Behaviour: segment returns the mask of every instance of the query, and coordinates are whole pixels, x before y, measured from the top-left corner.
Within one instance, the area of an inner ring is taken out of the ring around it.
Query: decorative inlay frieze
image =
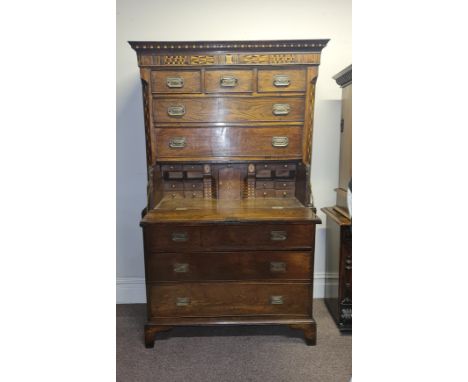
[[[196,56],[190,56],[190,64],[195,65],[201,65],[214,64],[215,62],[215,57],[213,56],[198,55]]]
[[[145,52],[139,54],[139,66],[174,66],[207,65],[266,65],[287,64],[320,64],[320,53],[308,53],[290,54],[286,53],[254,54],[240,53],[228,54],[198,55],[160,55]]]
[[[240,61],[240,63],[249,64],[261,64],[259,63],[268,64],[269,62],[269,55],[251,54],[247,55],[239,55]]]
[[[175,56],[163,56],[163,64],[166,65],[183,65],[187,63],[188,61],[188,57],[186,56],[182,56],[179,55]]]

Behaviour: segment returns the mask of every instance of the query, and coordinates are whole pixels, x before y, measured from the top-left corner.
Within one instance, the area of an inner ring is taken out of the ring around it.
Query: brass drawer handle
[[[287,238],[287,232],[285,231],[271,231],[270,234],[270,239],[273,241],[285,241]]]
[[[270,262],[270,271],[273,272],[285,272],[286,270],[286,263],[284,262]]]
[[[184,306],[188,306],[190,303],[190,299],[187,297],[177,297],[176,300],[176,306],[180,307]]]
[[[290,105],[288,104],[274,104],[273,107],[272,111],[275,116],[279,116],[288,115],[290,111]]]
[[[270,304],[273,305],[280,305],[284,304],[284,301],[283,296],[270,296]]]
[[[289,141],[288,137],[277,136],[273,136],[275,137],[272,137],[272,146],[275,147],[287,147],[289,143]]]
[[[172,235],[172,241],[177,242],[184,242],[188,241],[188,236],[187,232],[173,232]]]
[[[175,263],[173,267],[173,271],[176,273],[187,273],[189,270],[189,264],[187,263]]]
[[[166,83],[167,87],[172,88],[182,88],[184,85],[184,79],[180,77],[167,77],[166,79]]]
[[[167,112],[168,115],[172,117],[176,117],[185,115],[185,109],[184,105],[176,105],[168,107]]]
[[[232,76],[225,76],[220,79],[220,86],[223,87],[233,87],[237,86],[238,82],[238,79]]]
[[[276,75],[275,77],[274,75],[273,85],[276,87],[287,87],[290,85],[290,81],[289,76],[285,75]]]
[[[170,140],[169,145],[170,148],[184,148],[186,145],[186,138],[184,137],[175,137]]]

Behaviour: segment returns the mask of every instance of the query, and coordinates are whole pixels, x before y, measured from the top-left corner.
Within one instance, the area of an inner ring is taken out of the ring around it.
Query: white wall
[[[241,40],[330,38],[328,45],[323,51],[316,91],[316,100],[312,164],[312,187],[316,208],[333,205],[335,201],[335,189],[338,184],[339,127],[341,90],[331,77],[351,63],[351,0],[238,0],[234,1],[208,0],[189,1],[177,0],[117,0],[117,216],[117,303],[145,302],[142,234],[139,226],[140,212],[146,202],[146,167],[141,92],[136,54],[126,42],[132,40]],[[323,285],[325,245],[324,224],[317,231],[315,268],[316,280],[314,291],[315,298],[323,296]],[[324,223],[326,218],[319,212]]]

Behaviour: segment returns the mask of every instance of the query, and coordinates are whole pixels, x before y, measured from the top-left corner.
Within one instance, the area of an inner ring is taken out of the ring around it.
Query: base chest
[[[160,319],[177,321],[191,317],[208,317],[214,320],[225,321],[229,318],[235,321],[236,317],[253,318],[257,316],[284,317],[288,316],[312,318],[311,300],[312,296],[313,253],[315,232],[315,224],[259,224],[218,224],[197,226],[178,224],[157,224],[144,226],[145,262],[149,319],[156,322]]]

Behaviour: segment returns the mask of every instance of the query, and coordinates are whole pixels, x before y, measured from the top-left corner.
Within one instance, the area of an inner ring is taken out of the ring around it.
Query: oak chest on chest
[[[311,196],[310,175],[314,97],[321,51],[328,40],[298,40],[292,41],[144,42],[129,42],[137,54],[141,77],[145,123],[148,182],[148,203],[142,215],[141,225],[143,229],[148,312],[148,322],[145,328],[146,347],[153,347],[156,333],[180,325],[257,325],[280,324],[303,330],[308,344],[316,344],[316,327],[312,312],[312,297],[315,227],[320,221],[316,215]]]

